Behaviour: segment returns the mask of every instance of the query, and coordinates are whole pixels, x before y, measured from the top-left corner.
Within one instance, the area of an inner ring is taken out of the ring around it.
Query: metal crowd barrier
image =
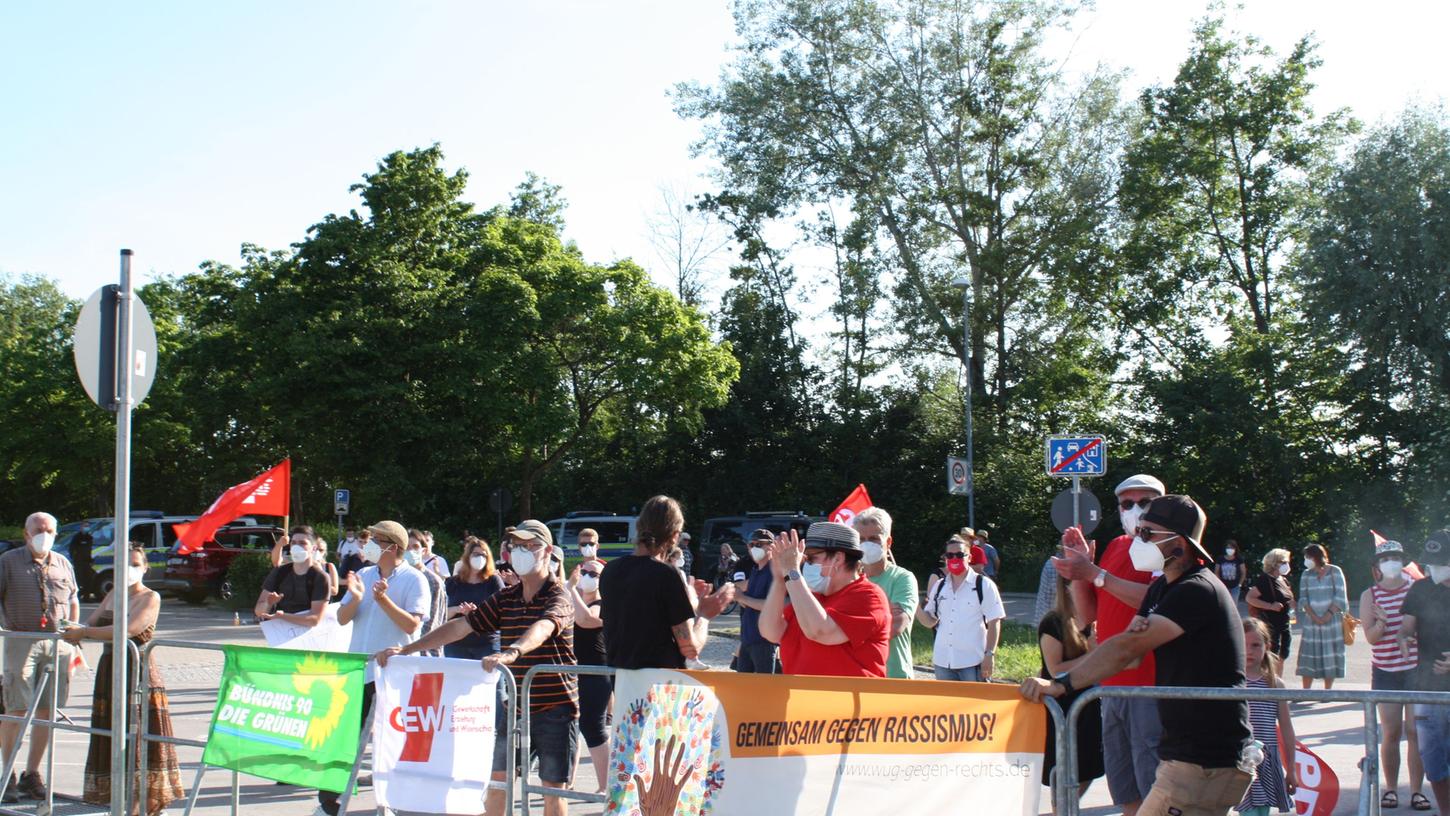
[[[52,681],[61,672],[60,659],[61,650],[58,646],[52,649],[51,666],[40,674],[34,685],[31,704],[24,716],[16,716],[0,713],[0,722],[17,722],[21,724],[13,753],[3,758],[3,767],[0,771],[0,787],[7,783],[18,760],[25,737],[33,725],[42,725],[50,729],[47,733],[46,768],[47,794],[45,812],[54,813],[54,737],[56,729],[113,738],[111,730],[79,725],[63,717],[58,704],[59,684]],[[0,630],[0,649],[8,648],[7,640],[42,641],[62,642],[61,634],[54,632],[31,632]],[[121,704],[126,704],[128,694],[134,694],[139,686],[139,682],[120,694]],[[49,695],[46,707],[52,713],[48,719],[35,716]],[[139,660],[139,652],[134,644],[128,640],[128,653],[132,660]],[[0,806],[0,814],[29,814],[16,808]],[[117,705],[117,694],[112,690],[112,705]],[[109,754],[106,759],[109,768],[110,759]],[[71,671],[68,664],[63,670]]]
[[[1079,802],[1075,793],[1079,785],[1077,759],[1078,718],[1084,708],[1094,701],[1103,698],[1210,700],[1246,701],[1252,700],[1311,703],[1357,703],[1363,705],[1364,715],[1363,733],[1365,756],[1361,763],[1362,774],[1356,813],[1379,816],[1378,722],[1376,704],[1421,704],[1450,705],[1450,694],[1439,692],[1331,689],[1269,689],[1186,687],[1114,687],[1097,686],[1083,692],[1067,713],[1067,737],[1058,741],[1059,770],[1066,768],[1068,772],[1058,775],[1056,798],[1067,806],[1059,808],[1058,816],[1078,816]]]
[[[581,792],[570,789],[528,784],[529,767],[524,767],[520,782],[519,813],[523,816],[532,816],[530,793],[589,803],[607,803],[608,799],[606,795]],[[608,666],[554,664],[531,667],[526,674],[522,688],[522,701],[515,711],[529,712],[533,682],[538,674],[570,674],[614,677],[616,670]],[[1056,748],[1056,767],[1053,773],[1054,780],[1058,780],[1069,759],[1064,713],[1057,701],[1049,698],[1044,701],[1057,733]],[[520,747],[526,750],[531,743],[531,718],[523,715],[520,738],[512,741],[514,748],[509,751],[511,759]],[[1068,787],[1055,783],[1051,788],[1053,800],[1059,814],[1066,814],[1069,806]],[[514,774],[511,770],[507,777],[512,781]]]

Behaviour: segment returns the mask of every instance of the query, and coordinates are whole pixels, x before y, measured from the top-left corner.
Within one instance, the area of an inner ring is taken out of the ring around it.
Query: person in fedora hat
[[[1414,583],[1404,600],[1402,624],[1397,638],[1402,656],[1410,653],[1412,638],[1418,641],[1413,689],[1419,691],[1450,692],[1450,529],[1441,529],[1430,535],[1423,545],[1419,562],[1429,575]],[[1430,782],[1440,813],[1450,813],[1450,705],[1416,704],[1415,709],[1417,740],[1425,776]]]
[[[1139,521],[1128,553],[1137,571],[1162,573],[1148,588],[1135,618],[1123,633],[1108,639],[1071,669],[1050,679],[1029,678],[1020,686],[1024,696],[1033,701],[1069,694],[1111,676],[1149,652],[1154,652],[1156,685],[1165,686],[1244,688],[1245,649],[1242,625],[1233,597],[1209,569],[1212,559],[1202,544],[1207,516],[1189,496],[1165,495],[1152,500]],[[1261,756],[1255,754],[1245,701],[1161,700],[1157,701],[1162,727],[1155,780],[1137,812],[1139,816],[1173,814],[1225,814],[1242,800]]]
[[[884,592],[861,575],[863,550],[858,532],[850,526],[834,522],[816,522],[809,527],[804,541],[794,529],[778,535],[768,551],[774,579],[759,618],[760,633],[768,640],[779,644],[783,672],[788,674],[885,677],[892,615]]]

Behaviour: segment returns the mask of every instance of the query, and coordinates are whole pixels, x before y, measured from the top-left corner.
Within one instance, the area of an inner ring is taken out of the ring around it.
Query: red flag
[[[858,513],[873,506],[872,502],[864,484],[859,484],[829,517],[831,521],[850,525]]]
[[[1423,579],[1425,576],[1418,566],[1413,562],[1405,562],[1404,571],[1411,581],[1417,581]],[[1373,537],[1375,548],[1384,543],[1388,540],[1376,531],[1372,529],[1370,531]]]
[[[244,483],[232,486],[217,498],[206,512],[192,524],[174,526],[179,536],[178,553],[184,555],[199,549],[222,526],[244,515],[289,516],[290,482],[290,458],[271,469]]]
[[[1326,763],[1301,743],[1295,743],[1296,775],[1299,783],[1293,798],[1294,812],[1299,816],[1330,816],[1333,812],[1339,796],[1340,788],[1337,776]]]

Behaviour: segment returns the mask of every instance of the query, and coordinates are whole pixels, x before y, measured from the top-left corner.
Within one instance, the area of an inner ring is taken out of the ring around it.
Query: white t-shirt
[[[934,642],[933,663],[944,668],[958,669],[975,667],[981,664],[985,652],[986,622],[1005,618],[1005,613],[998,588],[992,580],[969,569],[959,587],[954,587],[950,574],[929,592],[924,602],[925,611],[938,619]],[[982,600],[979,605],[975,586],[977,581],[982,581]]]
[[[369,565],[356,573],[363,584],[363,591],[353,623],[350,652],[370,655],[389,647],[406,645],[417,640],[422,634],[423,626],[411,633],[403,632],[373,598],[372,587],[381,577],[378,565]],[[429,617],[432,597],[427,580],[419,570],[399,561],[387,581],[386,596],[402,610],[425,619]],[[376,664],[369,659],[365,674],[365,682],[374,682],[376,674]],[[345,594],[341,603],[346,605],[352,602],[352,595]]]

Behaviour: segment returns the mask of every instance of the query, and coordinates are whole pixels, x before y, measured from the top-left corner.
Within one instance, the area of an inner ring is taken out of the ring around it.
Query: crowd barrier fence
[[[1059,816],[1078,816],[1079,806],[1075,792],[1079,784],[1077,761],[1078,718],[1084,708],[1095,700],[1106,698],[1248,701],[1255,700],[1296,703],[1357,703],[1363,707],[1364,723],[1362,730],[1365,755],[1360,764],[1361,774],[1356,814],[1380,816],[1378,761],[1379,737],[1377,704],[1450,704],[1450,695],[1439,692],[1335,689],[1267,689],[1188,687],[1149,687],[1097,686],[1083,692],[1067,713],[1067,738],[1058,744],[1066,743],[1066,757],[1059,750],[1059,767],[1069,769],[1056,780],[1060,802],[1065,800],[1068,807],[1059,809]]]
[[[23,717],[6,714],[0,705],[0,722],[21,724],[13,752],[3,758],[3,771],[0,775],[0,787],[9,779],[18,761],[24,739],[34,725],[47,726],[46,768],[47,794],[45,809],[47,813],[54,813],[54,737],[56,729],[80,733],[112,737],[110,728],[99,729],[76,724],[64,716],[59,707],[59,684],[54,680],[62,669],[60,662],[61,650],[58,645],[51,650],[51,664],[34,683],[31,703]],[[0,653],[9,648],[10,640],[63,643],[61,634],[53,632],[27,632],[0,629]],[[140,654],[135,644],[128,641],[128,653],[134,666],[139,664]],[[0,814],[26,814],[26,811],[0,805]],[[37,713],[43,707],[52,712],[48,718],[38,718]],[[137,681],[127,691],[134,694],[139,686]],[[68,664],[63,669],[68,672],[72,669]]]

